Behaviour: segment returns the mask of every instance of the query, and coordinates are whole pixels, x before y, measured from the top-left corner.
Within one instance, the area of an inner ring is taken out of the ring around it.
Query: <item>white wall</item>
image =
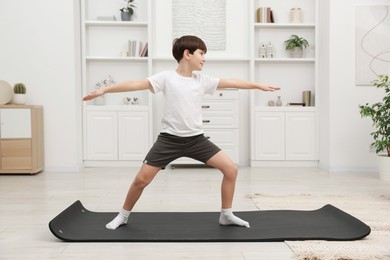
[[[376,170],[376,158],[375,153],[369,152],[369,145],[372,141],[370,134],[371,130],[371,122],[368,118],[362,119],[360,116],[358,106],[367,102],[371,103],[380,100],[384,93],[372,87],[355,86],[355,6],[363,4],[368,5],[390,4],[390,0],[330,0],[329,45],[329,82],[329,105],[328,110],[329,122],[329,126],[323,125],[321,131],[328,131],[329,139],[328,154],[322,158],[329,158],[328,165],[330,171],[353,171]],[[322,43],[323,48],[326,43]]]
[[[45,170],[77,170],[80,164],[80,110],[80,104],[81,94],[77,91],[79,82],[80,73],[78,57],[79,57],[78,42],[78,32],[74,29],[79,27],[77,19],[75,21],[74,9],[78,7],[77,1],[43,0],[36,1],[26,0],[0,0],[0,30],[1,34],[0,47],[0,78],[12,84],[23,81],[27,86],[28,104],[44,105]]]

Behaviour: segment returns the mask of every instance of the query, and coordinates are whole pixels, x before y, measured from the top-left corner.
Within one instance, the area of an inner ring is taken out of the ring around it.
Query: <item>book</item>
[[[268,7],[266,9],[266,21],[267,23],[271,23],[271,9],[272,8]]]
[[[287,106],[297,106],[301,107],[305,106],[305,103],[298,103],[290,102],[292,103],[288,103]]]
[[[263,8],[261,7],[260,6],[257,10],[257,23],[262,23],[263,21],[263,17],[262,12],[263,14]]]
[[[305,91],[303,91],[302,94],[302,100],[306,107],[307,106],[311,106],[311,91],[307,90]]]
[[[148,44],[147,42],[144,42],[136,40],[129,40],[128,43],[128,56],[131,57],[145,57],[147,56]]]
[[[142,48],[140,49],[139,56],[142,57],[147,57],[148,49],[148,42],[144,42],[146,43],[142,43]]]
[[[256,22],[259,23],[274,23],[275,21],[275,16],[273,11],[271,7],[259,7],[256,12]]]

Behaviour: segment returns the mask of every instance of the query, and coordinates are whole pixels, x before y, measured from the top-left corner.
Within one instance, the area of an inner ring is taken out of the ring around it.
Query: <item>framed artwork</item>
[[[355,67],[356,81],[356,85],[361,86],[372,85],[372,81],[376,79],[378,74],[390,74],[390,5],[360,5],[356,7],[355,17],[356,23],[356,63]]]
[[[173,39],[178,38],[184,35],[194,35],[199,37],[206,43],[208,50],[217,50],[222,51],[226,49],[226,0],[199,0],[195,1],[191,0],[173,0],[173,11],[172,20],[173,32]]]

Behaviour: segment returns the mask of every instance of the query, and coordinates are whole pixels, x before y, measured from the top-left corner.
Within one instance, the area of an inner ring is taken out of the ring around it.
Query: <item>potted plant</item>
[[[308,41],[302,37],[300,37],[296,35],[291,35],[289,39],[285,41],[285,49],[291,52],[291,57],[294,58],[301,58],[303,54],[303,49],[307,48],[309,45]]]
[[[359,106],[360,110],[361,117],[370,117],[376,130],[371,133],[374,141],[371,145],[375,150],[379,160],[379,174],[381,179],[385,180],[390,181],[390,84],[389,75],[379,75],[377,79],[373,81],[373,86],[380,88],[384,88],[385,92],[385,96],[383,97],[382,102],[378,102],[371,105],[368,104]],[[384,151],[386,153],[383,155],[379,154]]]
[[[16,83],[14,86],[13,91],[14,89],[13,102],[15,104],[23,105],[26,104],[26,88],[24,84],[22,83]]]
[[[134,3],[134,0],[123,0],[126,2],[126,6],[120,9],[121,13],[121,20],[124,21],[130,21],[131,19],[131,17],[134,13],[134,8],[136,7]]]

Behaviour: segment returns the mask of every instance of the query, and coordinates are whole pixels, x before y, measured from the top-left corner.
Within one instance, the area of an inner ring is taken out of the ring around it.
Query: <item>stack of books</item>
[[[148,55],[148,42],[144,42],[135,40],[129,40],[128,43],[128,56],[133,57],[147,57]]]
[[[275,16],[273,10],[269,7],[259,7],[257,10],[257,22],[260,23],[275,23]]]

